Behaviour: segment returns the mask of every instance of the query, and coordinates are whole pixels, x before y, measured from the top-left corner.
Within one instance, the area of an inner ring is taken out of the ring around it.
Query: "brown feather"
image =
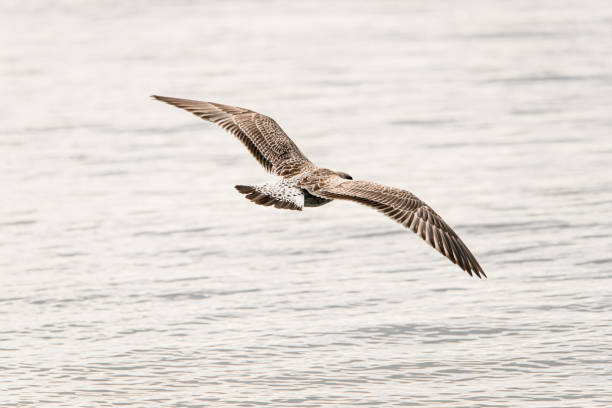
[[[487,277],[483,270],[467,247],[452,229],[436,212],[410,192],[403,190],[365,181],[345,180],[338,177],[334,180],[332,176],[328,175],[328,179],[319,182],[316,186],[306,183],[302,183],[302,188],[306,188],[311,194],[326,198],[350,200],[372,207],[409,229],[418,235],[426,242],[464,270],[470,275],[474,274],[479,277]]]
[[[285,177],[291,177],[309,169],[316,168],[301,152],[295,144],[272,118],[244,108],[236,107],[215,103],[153,95],[152,97],[159,100],[188,111],[205,120],[215,123],[238,138],[262,166],[269,172]]]

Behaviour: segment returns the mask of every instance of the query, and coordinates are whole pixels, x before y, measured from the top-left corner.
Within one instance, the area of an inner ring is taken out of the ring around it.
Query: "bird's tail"
[[[299,190],[300,196],[287,195],[286,192],[281,189],[274,189],[272,185],[265,184],[252,186],[246,185],[236,185],[235,188],[248,199],[258,205],[270,206],[274,205],[275,208],[296,210],[301,211],[303,207],[303,195],[301,195],[301,190]]]

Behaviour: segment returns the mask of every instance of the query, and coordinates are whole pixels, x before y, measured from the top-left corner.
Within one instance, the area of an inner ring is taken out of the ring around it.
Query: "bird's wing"
[[[153,95],[152,97],[156,99],[186,110],[205,120],[217,124],[237,137],[267,171],[280,176],[291,177],[315,166],[304,156],[295,144],[272,118],[247,109],[215,103]]]
[[[350,200],[372,207],[411,230],[454,263],[470,274],[474,273],[477,277],[486,277],[485,273],[475,258],[464,243],[445,221],[430,207],[414,195],[407,191],[370,182],[345,180],[337,183],[326,183],[316,190],[308,190],[313,194],[327,198]]]

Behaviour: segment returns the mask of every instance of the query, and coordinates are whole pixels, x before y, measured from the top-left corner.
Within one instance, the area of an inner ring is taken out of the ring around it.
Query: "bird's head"
[[[337,171],[336,174],[342,178],[345,179],[349,180],[353,180],[352,176],[348,174],[343,172]]]

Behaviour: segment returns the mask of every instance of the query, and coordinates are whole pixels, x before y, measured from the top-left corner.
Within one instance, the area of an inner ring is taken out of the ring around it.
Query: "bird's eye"
[[[352,176],[351,176],[347,174],[344,176],[344,178],[349,180],[353,180]]]

